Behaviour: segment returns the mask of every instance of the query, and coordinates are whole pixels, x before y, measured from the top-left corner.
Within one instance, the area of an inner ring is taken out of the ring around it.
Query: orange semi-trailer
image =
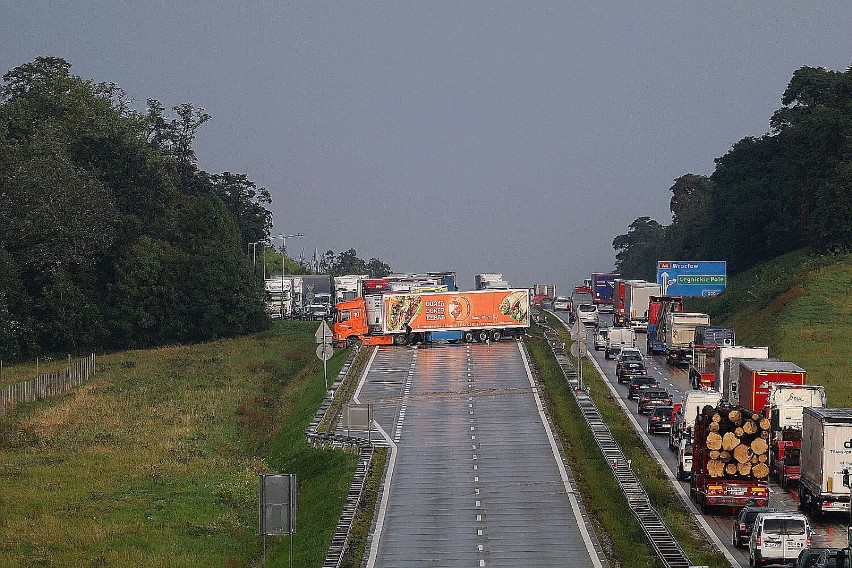
[[[518,337],[529,327],[530,290],[482,290],[467,292],[446,292],[403,294],[386,293],[369,295],[337,304],[333,327],[334,343],[339,345],[359,339],[368,345],[391,344],[401,345],[419,342],[441,340],[472,342],[496,341],[504,337]]]

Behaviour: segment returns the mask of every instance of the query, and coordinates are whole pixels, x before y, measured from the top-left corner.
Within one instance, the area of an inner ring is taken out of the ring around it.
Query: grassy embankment
[[[531,352],[545,384],[549,410],[561,438],[588,510],[598,526],[599,540],[609,543],[606,547],[612,563],[623,566],[658,566],[659,562],[621,492],[594,440],[565,382],[560,369],[545,342],[534,332],[529,343]],[[715,567],[729,566],[723,556],[715,552],[700,532],[694,519],[679,499],[659,466],[647,452],[641,440],[591,364],[585,363],[584,368],[584,381],[589,386],[591,395],[621,448],[632,463],[653,504],[693,563]],[[548,315],[549,322],[561,333],[567,345],[571,341],[555,318]]]
[[[708,299],[695,298],[688,301],[688,308],[710,313],[712,322],[731,326],[736,330],[738,342],[743,345],[769,345],[771,356],[795,363],[807,370],[809,383],[825,385],[830,407],[852,407],[852,392],[850,380],[852,373],[849,339],[852,335],[852,254],[833,256],[821,256],[802,250],[782,256],[730,279],[728,289],[719,297]]]
[[[43,357],[37,362],[34,357],[31,361],[11,365],[5,360],[0,368],[0,387],[16,383],[30,380],[42,375],[59,371],[67,367],[67,359],[62,357],[57,358]],[[76,360],[77,356],[72,359]]]
[[[319,567],[324,557],[354,471],[356,456],[339,452],[306,449],[304,432],[324,394],[321,365],[314,355],[313,323],[287,322],[259,335],[198,345],[116,353],[99,358],[99,374],[71,395],[21,405],[0,423],[0,525],[3,535],[0,547],[0,566],[259,566],[261,541],[257,534],[257,472],[296,473],[299,479],[298,532],[295,537],[295,565]],[[287,540],[269,538],[268,566],[287,566]],[[329,376],[336,376],[348,353],[341,351],[329,362]]]

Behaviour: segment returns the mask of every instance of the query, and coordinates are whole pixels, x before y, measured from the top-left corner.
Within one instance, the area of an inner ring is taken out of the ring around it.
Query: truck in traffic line
[[[706,407],[696,417],[693,429],[692,477],[690,487],[690,496],[705,514],[718,507],[731,508],[737,510],[745,506],[766,506],[769,498],[767,478],[769,471],[767,461],[768,444],[764,438],[765,429],[752,419],[752,414],[749,410],[720,404],[714,408]]]
[[[351,301],[337,304],[333,328],[333,336],[336,346],[359,340],[366,345],[400,345],[441,340],[471,342],[496,341],[504,337],[517,337],[524,334],[529,326],[530,295],[528,290],[487,290],[467,292],[448,292],[400,294],[391,293],[369,294]]]
[[[716,360],[722,347],[731,347],[735,345],[735,333],[733,329],[728,327],[714,327],[701,325],[696,327],[693,342],[693,354],[688,373],[689,381],[693,389],[710,387],[714,385],[717,366]]]
[[[540,306],[543,300],[556,298],[556,292],[557,288],[555,284],[534,284],[532,291],[532,300],[534,306]]]
[[[736,381],[732,380],[730,385],[731,397],[730,403],[747,408],[754,412],[765,416],[769,405],[770,386],[774,383],[787,383],[793,385],[804,385],[806,381],[806,373],[804,369],[793,363],[763,359],[740,359],[739,364],[739,372]]]
[[[659,296],[661,287],[660,285],[648,282],[641,281],[639,282],[630,282],[626,288],[625,301],[624,299],[625,315],[628,319],[630,327],[637,331],[647,331],[648,321],[648,315],[650,300],[651,296]]]
[[[767,360],[769,357],[769,347],[756,347],[734,346],[720,348],[715,358],[716,367],[713,388],[721,393],[724,400],[731,402],[732,398],[730,384],[738,382],[739,372],[739,361],[749,359],[760,359]]]
[[[826,397],[824,387],[820,385],[798,385],[783,383],[774,383],[770,385],[768,415],[771,426],[770,449],[770,473],[777,478],[782,488],[786,490],[790,485],[798,481],[800,476],[800,454],[802,434],[803,409],[807,407],[817,407],[822,408],[826,406]]]
[[[614,280],[619,277],[619,274],[613,273],[592,273],[591,286],[593,293],[593,303],[598,306],[599,311],[604,312],[612,312],[613,306]]]
[[[717,407],[721,399],[721,393],[714,390],[702,390],[688,392],[684,395],[682,403],[676,407],[669,438],[669,446],[671,450],[676,450],[682,440],[691,440],[693,427],[696,419],[705,406]]]
[[[475,289],[478,290],[497,289],[504,290],[510,288],[509,283],[503,280],[502,274],[496,273],[484,273],[475,275]]]
[[[624,328],[614,327],[610,327],[606,337],[605,350],[605,358],[609,359],[619,354],[624,347],[636,347],[636,333],[629,327]]]
[[[647,351],[649,354],[665,352],[664,333],[659,330],[660,323],[665,320],[666,313],[683,312],[683,298],[680,296],[652,296],[649,297],[648,319],[646,333]]]
[[[363,281],[369,277],[369,275],[344,275],[334,277],[334,284],[335,304],[346,301],[352,300],[363,295]]]
[[[671,365],[692,363],[692,348],[696,326],[709,325],[710,321],[709,315],[701,313],[687,312],[673,312],[667,314],[664,320],[659,323],[664,324],[663,331],[663,338],[665,349],[666,362]],[[658,336],[662,329],[658,328],[657,332]]]
[[[849,488],[842,485],[844,470],[852,470],[852,408],[830,408],[806,407],[803,411],[801,452],[801,468],[799,488],[799,507],[815,517],[827,512],[848,512],[850,504],[849,499]]]

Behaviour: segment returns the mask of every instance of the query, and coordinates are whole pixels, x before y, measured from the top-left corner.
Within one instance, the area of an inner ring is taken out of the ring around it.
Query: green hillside
[[[690,299],[688,308],[709,313],[713,323],[734,326],[740,345],[769,345],[771,356],[796,363],[807,370],[810,384],[825,385],[830,407],[852,407],[852,359],[849,346],[852,330],[852,254],[836,255],[816,255],[804,249],[778,257],[729,280],[729,290],[715,299]]]

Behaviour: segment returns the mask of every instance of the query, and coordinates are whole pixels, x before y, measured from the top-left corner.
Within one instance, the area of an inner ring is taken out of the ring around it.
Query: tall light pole
[[[276,235],[272,238],[282,238],[282,265],[281,288],[281,317],[284,318],[284,287],[285,273],[286,251],[286,239],[291,238],[304,237],[304,233],[294,233],[296,234],[283,235],[285,234]],[[294,292],[291,288],[291,294]]]

